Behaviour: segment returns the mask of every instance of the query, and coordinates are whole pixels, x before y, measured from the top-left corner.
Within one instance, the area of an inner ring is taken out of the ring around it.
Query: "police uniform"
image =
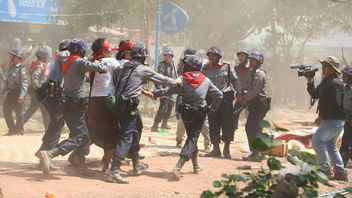
[[[208,113],[209,127],[210,139],[215,149],[207,156],[215,156],[220,157],[221,155],[219,145],[221,138],[225,143],[228,148],[231,141],[233,141],[235,128],[234,123],[233,108],[234,92],[235,89],[237,93],[241,94],[241,86],[235,71],[228,62],[224,62],[220,61],[217,65],[213,65],[209,62],[205,63],[202,68],[202,71],[223,94],[224,95],[219,108],[214,112]],[[225,157],[229,158],[230,156],[229,150],[224,149],[224,153]],[[222,131],[222,136],[219,135]],[[209,99],[208,103],[212,101]]]
[[[49,150],[54,148],[59,142],[62,130],[65,123],[63,114],[60,108],[60,100],[62,92],[63,75],[61,69],[61,64],[67,60],[70,54],[68,50],[63,50],[58,53],[55,59],[50,68],[48,75],[47,80],[44,84],[47,88],[47,93],[46,100],[42,101],[44,106],[49,115],[50,121],[42,139],[42,144],[39,149],[39,151],[44,150]]]
[[[201,59],[193,55],[185,58],[185,62],[189,62],[187,64],[197,69],[185,72],[181,78],[182,82],[181,86],[172,87],[154,92],[154,97],[168,96],[176,93],[181,95],[183,99],[179,109],[186,129],[187,139],[180,154],[180,158],[173,172],[175,179],[179,179],[180,170],[186,161],[192,159],[194,171],[198,172],[200,168],[197,161],[198,148],[197,145],[198,138],[205,122],[207,106],[206,102],[206,98],[210,98],[213,99],[210,105],[211,109],[216,109],[220,105],[223,95],[221,91],[202,73],[199,70],[202,63]],[[197,67],[192,65],[199,65]]]
[[[253,152],[248,159],[244,158],[246,160],[260,160],[252,146],[252,142],[261,132],[262,134],[262,129],[260,125],[260,121],[263,120],[266,114],[270,107],[270,100],[267,96],[265,89],[266,89],[267,80],[266,73],[264,70],[257,66],[257,67],[250,70],[248,90],[244,97],[244,101],[248,108],[249,113],[247,119],[245,127],[246,132],[250,150]],[[249,58],[252,58],[258,61],[259,64],[262,64],[264,61],[264,56],[259,52],[252,52],[249,56]],[[253,156],[256,159],[252,159]]]
[[[86,74],[88,71],[105,73],[107,68],[103,65],[91,62],[85,58],[81,58],[82,54],[86,52],[88,48],[87,44],[83,40],[83,39],[72,39],[69,47],[70,55],[66,61],[62,63],[61,67],[64,78],[63,97],[64,98],[63,105],[63,111],[64,119],[70,131],[69,137],[65,140],[62,141],[52,149],[48,151],[41,151],[40,154],[44,165],[43,167],[43,171],[46,175],[50,173],[50,160],[59,155],[63,156],[73,151],[78,160],[77,168],[81,169],[83,167],[85,159],[85,155],[88,155],[90,143],[88,130],[85,119],[85,112],[89,101],[84,97],[83,88],[85,81]]]
[[[242,93],[246,93],[248,89],[249,83],[249,77],[250,73],[249,64],[248,60],[243,63],[237,63],[234,68],[234,70],[235,70],[241,85],[242,91]],[[235,131],[238,127],[238,123],[241,111],[243,111],[240,109],[244,107],[243,106],[241,102],[237,100],[236,101],[234,105],[234,112],[236,112],[234,115],[234,121],[235,127],[234,125]],[[247,49],[241,48],[237,53],[238,56],[240,52],[244,54],[248,57],[249,53]]]
[[[157,73],[150,68],[141,64],[136,58],[146,58],[148,53],[146,48],[142,44],[137,44],[131,49],[131,53],[133,60],[125,63],[123,67],[115,69],[114,79],[114,83],[116,86],[116,95],[118,99],[117,119],[120,125],[119,138],[118,138],[116,147],[113,154],[114,159],[108,177],[112,181],[123,183],[129,183],[125,179],[121,177],[119,170],[122,160],[126,157],[129,152],[132,155],[133,169],[134,174],[137,175],[147,168],[148,166],[140,161],[138,153],[140,149],[137,122],[138,118],[140,115],[138,108],[139,101],[139,97],[142,92],[142,87],[147,81],[151,81],[155,83],[170,85],[175,85],[176,83],[173,79]]]
[[[24,124],[28,122],[29,120],[37,110],[39,107],[41,112],[43,120],[44,127],[46,130],[49,124],[49,116],[43,104],[38,101],[35,95],[35,90],[41,87],[43,87],[42,86],[46,79],[46,75],[45,73],[47,68],[46,67],[45,63],[38,60],[33,62],[29,70],[29,73],[31,80],[29,91],[31,99],[30,107],[27,109],[23,116],[23,122]]]
[[[1,90],[1,95],[7,94],[3,104],[3,112],[6,123],[9,129],[8,135],[20,134],[23,135],[23,115],[24,103],[18,103],[19,96],[24,98],[27,92],[29,83],[27,71],[22,63],[18,63],[17,65],[12,65],[9,69],[7,74],[7,78],[4,85]],[[9,53],[18,57],[22,57],[23,54],[21,50],[17,49],[9,51]],[[14,122],[12,115],[12,111],[15,111],[16,117],[16,125]]]
[[[350,159],[352,160],[352,85],[347,83],[346,85],[345,83],[344,93],[343,104],[347,117],[344,127],[344,132],[342,140],[342,144],[340,148],[341,157],[342,157],[345,167]],[[341,71],[344,73],[348,75],[351,80],[352,78],[352,66],[347,66]]]
[[[151,128],[152,131],[157,131],[158,126],[161,121],[162,121],[161,129],[162,128],[168,129],[167,123],[170,116],[173,108],[175,104],[174,103],[172,96],[168,97],[170,98],[160,98],[160,101],[159,108],[155,117],[153,126]],[[175,69],[173,63],[168,63],[164,61],[163,61],[159,63],[158,67],[157,72],[165,76],[172,78],[176,78]],[[173,55],[172,51],[170,52],[171,49],[164,51],[164,55],[168,54]],[[156,89],[164,88],[166,87],[158,84],[155,84]]]

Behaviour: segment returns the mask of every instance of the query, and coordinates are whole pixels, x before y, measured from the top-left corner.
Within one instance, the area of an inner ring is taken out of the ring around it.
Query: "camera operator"
[[[315,122],[319,127],[313,137],[312,142],[318,161],[322,169],[327,175],[331,179],[344,181],[348,181],[348,176],[346,171],[340,154],[337,148],[337,139],[341,132],[344,125],[344,121],[346,117],[343,107],[344,88],[342,83],[338,76],[341,72],[338,68],[340,65],[338,59],[332,56],[328,56],[325,60],[321,60],[323,80],[317,87],[315,87],[313,77],[309,75],[305,76],[308,82],[307,91],[313,99],[319,99],[317,112],[319,112],[319,116]],[[331,160],[335,170],[335,176],[333,173],[328,162]]]

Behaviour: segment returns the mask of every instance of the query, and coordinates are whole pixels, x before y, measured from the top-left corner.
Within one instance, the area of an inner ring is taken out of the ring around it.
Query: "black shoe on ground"
[[[220,149],[213,149],[212,151],[206,154],[205,153],[205,157],[221,157],[221,153]]]

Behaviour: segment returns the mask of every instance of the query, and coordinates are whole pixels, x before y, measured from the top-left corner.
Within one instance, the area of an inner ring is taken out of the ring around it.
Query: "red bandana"
[[[42,64],[42,62],[38,60],[32,62],[30,67],[28,71],[30,75],[31,77],[33,73],[37,68],[38,66]]]
[[[183,77],[189,84],[190,85],[195,89],[205,80],[205,76],[202,72],[198,71],[193,71],[191,72],[187,72],[183,73]]]
[[[62,64],[62,70],[63,74],[66,74],[69,69],[71,64],[77,59],[81,57],[80,56],[76,54],[71,53],[67,61],[63,63]]]

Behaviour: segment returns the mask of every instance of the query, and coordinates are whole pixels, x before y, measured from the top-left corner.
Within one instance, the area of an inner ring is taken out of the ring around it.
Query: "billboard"
[[[29,23],[53,23],[53,21],[49,14],[58,14],[58,9],[57,0],[0,0],[0,21],[28,22]]]

